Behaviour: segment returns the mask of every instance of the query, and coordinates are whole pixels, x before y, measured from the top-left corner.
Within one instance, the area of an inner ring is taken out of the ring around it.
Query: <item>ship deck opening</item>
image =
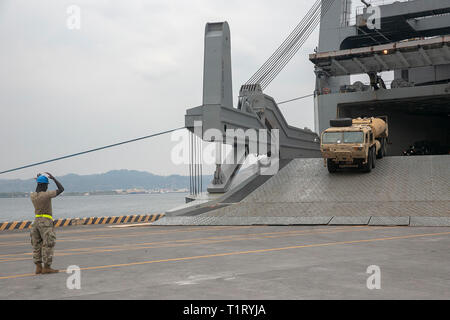
[[[359,117],[388,116],[389,136],[388,156],[397,156],[402,155],[404,150],[409,150],[411,146],[426,146],[427,153],[432,155],[441,154],[448,154],[450,151],[450,98],[448,97],[436,97],[425,99],[399,99],[387,102],[385,101],[376,101],[345,104],[338,105],[338,117],[342,118],[344,117],[355,118]]]

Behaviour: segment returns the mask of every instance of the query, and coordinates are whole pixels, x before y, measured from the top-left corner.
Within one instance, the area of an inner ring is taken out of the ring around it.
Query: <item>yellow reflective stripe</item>
[[[53,217],[51,215],[43,214],[37,214],[39,215],[35,215],[35,217],[43,217],[48,218],[52,220],[53,220]]]

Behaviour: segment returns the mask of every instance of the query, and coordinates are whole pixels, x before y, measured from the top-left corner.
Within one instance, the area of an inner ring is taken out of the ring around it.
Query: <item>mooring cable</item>
[[[279,105],[295,101],[314,96],[314,94],[311,94],[307,95],[295,98],[288,100],[283,101],[281,102],[277,102],[277,105]]]
[[[113,144],[97,148],[68,155],[52,159],[31,164],[12,169],[1,171],[0,174],[8,173],[11,172],[16,171],[27,168],[43,164],[56,161],[65,159],[81,155],[97,151],[125,144],[158,136],[176,131],[184,129],[184,126],[179,128],[173,129],[146,136],[133,139]]]

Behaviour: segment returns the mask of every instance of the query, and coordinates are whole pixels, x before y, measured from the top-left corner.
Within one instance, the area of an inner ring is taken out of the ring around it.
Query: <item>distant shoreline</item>
[[[190,176],[171,175],[167,176],[163,176],[155,175],[149,172],[123,169],[124,170],[115,170],[104,173],[85,175],[69,174],[57,177],[59,182],[63,185],[66,191],[62,195],[67,196],[102,195],[131,194],[151,194],[181,192],[189,192],[189,187],[191,183]],[[0,198],[22,198],[29,197],[30,192],[34,192],[36,188],[36,179],[19,180],[21,179],[6,180],[0,179]],[[202,179],[203,190],[208,185],[213,178],[213,175],[203,175]],[[53,181],[48,189],[55,189]]]
[[[169,191],[165,191],[161,192],[153,191],[142,191],[134,192],[112,191],[102,191],[80,192],[65,192],[60,196],[93,196],[110,195],[114,195],[123,196],[140,194],[144,195],[171,194],[175,193],[182,194],[189,192],[186,190],[173,190]],[[30,192],[11,192],[7,193],[0,193],[0,198],[27,198],[30,196]]]

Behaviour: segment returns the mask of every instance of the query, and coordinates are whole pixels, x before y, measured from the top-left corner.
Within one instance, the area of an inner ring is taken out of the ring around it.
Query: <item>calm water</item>
[[[178,206],[184,204],[185,193],[169,193],[165,194],[150,194],[128,195],[80,196],[62,196],[52,199],[53,214],[54,218],[69,218],[80,217],[103,216],[111,216],[133,214],[143,214],[160,213]],[[34,208],[29,198],[0,198],[0,222],[8,221],[27,220],[32,220],[34,217]]]

